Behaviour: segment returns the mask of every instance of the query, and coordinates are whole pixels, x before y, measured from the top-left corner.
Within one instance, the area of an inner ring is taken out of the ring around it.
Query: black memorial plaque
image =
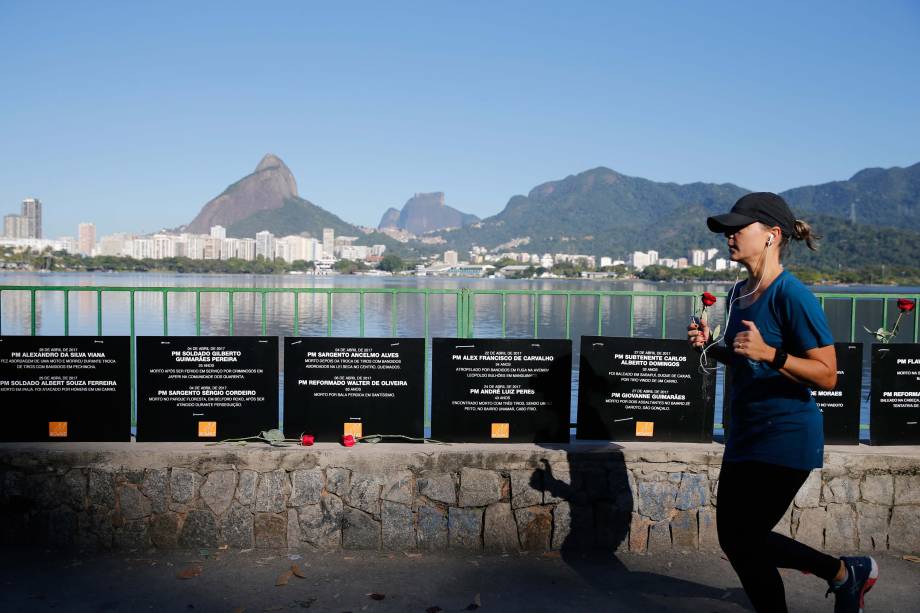
[[[711,442],[713,427],[715,374],[701,374],[698,354],[686,341],[675,340],[582,336],[580,357],[577,438],[625,441],[630,440],[692,442]]]
[[[137,441],[210,441],[258,435],[261,431],[278,428],[278,337],[171,337],[137,337]]]
[[[400,435],[418,438],[424,437],[424,339],[399,338],[285,337],[284,354],[284,428],[287,438],[299,437],[301,433],[311,433],[320,441],[339,441],[342,434],[352,434],[358,437],[374,434]]]
[[[920,344],[872,344],[870,411],[870,440],[873,445],[920,445]]]
[[[856,445],[859,441],[860,407],[862,384],[862,343],[835,343],[837,366],[837,384],[833,390],[813,390],[812,393],[823,416],[825,444]]]
[[[0,396],[3,408],[3,426],[0,430],[0,442],[23,441],[129,441],[131,432],[130,377],[130,337],[28,336],[0,336]]]
[[[465,339],[437,338],[433,341],[431,426],[433,439],[452,442],[512,442],[569,443],[569,432],[571,397],[571,341],[559,339]]]

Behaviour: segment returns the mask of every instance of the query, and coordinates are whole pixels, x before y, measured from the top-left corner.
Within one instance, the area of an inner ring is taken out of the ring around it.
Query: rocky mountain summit
[[[444,192],[433,192],[429,193],[417,193],[405,203],[401,211],[390,207],[384,214],[378,226],[379,229],[396,229],[405,230],[416,235],[431,231],[452,228],[460,228],[474,223],[480,220],[477,216],[465,213],[446,205]]]
[[[229,227],[250,217],[259,212],[282,208],[287,201],[298,198],[297,184],[292,173],[280,158],[273,154],[267,154],[260,161],[254,172],[227,187],[221,194],[206,203],[194,220],[185,227],[186,231],[194,233],[207,233],[211,226],[218,225]]]

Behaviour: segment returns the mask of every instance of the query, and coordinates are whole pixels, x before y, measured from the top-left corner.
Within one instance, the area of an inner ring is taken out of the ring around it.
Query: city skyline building
[[[39,239],[43,238],[42,233],[42,205],[40,200],[36,198],[27,198],[22,201],[21,210],[21,215],[24,221],[26,235],[22,238],[34,238]]]
[[[271,260],[274,258],[275,252],[275,239],[273,234],[266,230],[264,230],[256,233],[255,238],[256,243],[255,250],[255,256],[257,257],[261,256],[266,259]]]
[[[92,256],[95,248],[96,239],[95,224],[91,222],[81,222],[78,226],[78,232],[77,237],[78,245],[78,249],[81,254],[88,256]]]
[[[330,259],[334,258],[334,248],[335,244],[334,229],[330,228],[323,228],[323,239],[322,243],[323,247],[323,255],[324,259]]]

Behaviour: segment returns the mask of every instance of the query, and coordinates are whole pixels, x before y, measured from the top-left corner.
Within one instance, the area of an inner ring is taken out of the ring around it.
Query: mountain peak
[[[292,173],[280,158],[270,153],[262,158],[255,171],[231,185],[218,196],[207,203],[195,218],[187,227],[187,231],[197,233],[208,233],[210,226],[219,225],[228,227],[260,211],[266,210],[281,209],[289,199],[298,198],[297,185]]]
[[[429,193],[416,193],[406,202],[401,211],[391,208],[384,213],[378,228],[398,228],[417,234],[435,230],[462,227],[478,221],[478,217],[474,215],[465,213],[446,205],[444,192],[431,192]]]
[[[279,157],[271,153],[268,153],[261,159],[254,172],[258,173],[262,171],[274,168],[280,168],[290,173],[289,169]]]

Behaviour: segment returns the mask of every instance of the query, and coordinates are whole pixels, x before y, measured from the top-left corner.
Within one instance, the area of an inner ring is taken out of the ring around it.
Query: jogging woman
[[[702,363],[715,359],[731,367],[730,420],[717,492],[717,524],[719,541],[757,612],[786,612],[784,585],[777,568],[795,568],[826,580],[836,598],[835,611],[863,611],[863,597],[879,577],[876,562],[870,557],[833,557],[773,531],[811,471],[823,466],[823,421],[810,389],[830,390],[836,385],[837,368],[832,336],[818,300],[800,281],[782,267],[782,256],[792,240],[803,240],[814,251],[817,239],[806,222],[796,220],[784,199],[772,193],[751,193],[739,199],[729,213],[708,218],[708,229],[725,235],[731,259],[747,268],[747,280],[734,285],[727,300],[728,314],[723,344],[712,344],[707,323],[689,325],[688,342],[703,353]]]

